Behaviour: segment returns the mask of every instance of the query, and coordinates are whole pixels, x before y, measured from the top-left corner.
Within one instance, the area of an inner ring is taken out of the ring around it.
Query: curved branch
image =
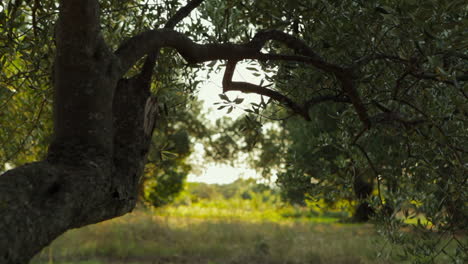
[[[165,26],[165,29],[153,30],[147,31],[133,37],[122,44],[115,53],[120,59],[123,72],[130,67],[140,58],[154,50],[159,48],[168,47],[174,48],[190,63],[198,63],[207,61],[224,59],[229,60],[254,59],[265,60],[286,60],[304,62],[312,65],[321,70],[341,76],[347,73],[345,68],[338,65],[327,62],[310,48],[303,41],[283,32],[274,30],[269,31],[258,32],[250,42],[242,44],[234,44],[230,43],[220,44],[198,44],[194,42],[184,34],[176,32]],[[289,48],[295,51],[298,55],[266,54],[259,52],[268,40],[275,40],[286,45]]]
[[[285,105],[293,111],[298,114],[302,116],[305,120],[309,121],[311,120],[307,110],[300,106],[290,99],[280,93],[255,84],[244,82],[233,82],[232,79],[236,65],[238,61],[228,61],[223,79],[223,92],[232,91],[240,91],[244,93],[254,93],[267,96]]]
[[[361,121],[369,128],[370,123],[366,108],[363,103],[355,86],[355,78],[353,69],[326,62],[324,59],[307,46],[305,42],[295,37],[277,30],[258,32],[250,42],[242,44],[234,44],[230,43],[220,44],[197,44],[183,34],[167,29],[160,30],[153,30],[142,33],[126,41],[115,53],[120,60],[122,74],[141,57],[155,49],[166,47],[175,48],[188,63],[197,63],[214,60],[221,60],[238,61],[244,59],[257,59],[266,60],[271,59],[294,60],[305,62],[310,64],[317,68],[334,75],[339,79],[342,85],[342,89],[347,93]],[[283,43],[301,56],[270,54],[264,54],[259,51],[268,40],[274,40]],[[256,90],[249,87],[250,91]],[[244,90],[248,87],[243,85]]]
[[[159,29],[144,32],[130,39],[122,44],[115,53],[120,60],[121,72],[123,74],[143,56],[155,50],[165,47],[170,47],[176,49],[184,58],[189,63],[199,63],[212,60],[226,59],[230,60],[251,58],[255,58],[258,54],[258,50],[253,49],[241,44],[198,44],[194,42],[189,38],[183,34],[169,29]]]

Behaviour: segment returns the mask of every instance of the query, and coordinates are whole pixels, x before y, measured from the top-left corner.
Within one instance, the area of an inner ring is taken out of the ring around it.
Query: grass
[[[248,200],[237,199],[207,200],[189,205],[172,206],[157,210],[157,214],[161,216],[190,218],[228,220],[243,220],[251,222],[281,222],[293,220],[308,221],[327,223],[337,222],[340,219],[329,213],[318,213],[298,207],[288,206],[279,206],[272,204],[263,203],[255,204]]]
[[[340,218],[346,217],[347,213],[342,211],[323,212],[273,203],[258,202],[234,198],[229,200],[223,199],[203,200],[187,205],[171,206],[156,210],[140,209],[123,217],[68,232],[56,240],[33,259],[32,264],[153,264],[162,263],[183,264],[187,263],[226,264],[255,264],[259,263],[278,264],[332,264],[409,263],[396,260],[395,255],[402,252],[400,248],[381,243],[383,238],[376,234],[371,224],[346,224],[338,222]],[[435,263],[450,263],[449,259],[441,255]]]
[[[185,202],[155,210],[140,209],[123,217],[68,232],[58,239],[36,256],[32,264],[150,264],[165,263],[182,264],[186,263],[229,264],[255,264],[259,263],[280,264],[329,264],[405,263],[394,256],[402,253],[401,247],[382,244],[383,238],[376,234],[371,224],[344,224],[338,220],[348,217],[348,213],[339,208],[333,211],[311,210],[312,206],[303,208],[286,205],[273,199],[264,199],[253,195],[253,199],[246,200],[235,197],[228,199],[200,199],[195,202]],[[446,256],[440,255],[435,263],[450,263]],[[414,246],[419,247],[418,241]]]
[[[200,211],[197,218],[193,212],[189,217],[183,208],[184,215],[173,208],[166,209],[158,215],[153,212],[139,210],[123,217],[68,232],[62,236],[36,256],[32,263],[37,264],[116,264],[185,263],[218,263],[229,264],[244,263],[248,264],[265,263],[277,264],[284,263],[292,264],[307,263],[347,263],[351,264],[382,263],[395,263],[386,258],[377,258],[378,251],[375,245],[378,238],[370,225],[347,225],[336,223],[317,223],[314,218],[308,220],[278,219],[274,221],[263,218],[248,217],[248,213],[223,213],[221,217],[207,217],[206,212]]]

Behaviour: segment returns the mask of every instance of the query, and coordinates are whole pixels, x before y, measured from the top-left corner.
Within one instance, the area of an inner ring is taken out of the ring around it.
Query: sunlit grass
[[[37,256],[33,263],[77,263],[81,264],[122,263],[279,263],[391,263],[388,259],[376,259],[377,251],[375,244],[378,238],[374,233],[370,225],[345,225],[336,223],[326,224],[307,221],[272,221],[256,219],[252,221],[223,217],[215,219],[172,216],[168,215],[158,216],[150,212],[137,211],[124,217],[68,232]]]
[[[140,209],[123,217],[68,232],[43,251],[34,259],[33,264],[135,264],[172,263],[177,264],[186,263],[237,264],[278,263],[297,264],[348,263],[352,264],[381,263],[404,263],[395,259],[397,249],[388,244],[382,244],[383,239],[375,231],[371,224],[344,224],[339,221],[340,217],[347,216],[342,212],[322,212],[275,203],[257,202],[234,198],[235,199],[203,200],[188,205],[170,206],[153,210],[147,209]]]
[[[243,220],[251,222],[266,221],[278,222],[292,220],[305,220],[317,222],[335,222],[339,220],[336,218],[321,216],[312,217],[308,216],[299,216],[294,218],[286,217],[289,215],[294,215],[295,213],[293,209],[289,208],[282,210],[275,210],[273,209],[257,211],[251,210],[245,210],[237,208],[225,208],[190,206],[181,206],[177,207],[170,207],[157,212],[162,216],[182,217],[195,218],[224,219],[231,220]]]
[[[310,221],[320,223],[331,223],[339,221],[337,214],[342,217],[342,213],[335,213],[331,212],[325,213],[320,213],[302,208],[288,205],[280,206],[273,204],[262,202],[252,202],[251,200],[235,199],[220,199],[218,200],[205,200],[189,205],[183,205],[166,207],[157,209],[155,213],[161,216],[215,219],[234,220],[242,220],[252,222],[257,222],[268,221],[272,222],[303,221]]]

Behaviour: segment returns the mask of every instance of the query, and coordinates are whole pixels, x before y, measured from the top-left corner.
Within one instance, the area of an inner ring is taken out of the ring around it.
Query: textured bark
[[[148,147],[149,135],[143,131],[145,104],[149,97],[148,89],[137,89],[140,83],[133,81],[119,81],[120,64],[116,56],[110,51],[100,35],[98,2],[94,0],[69,0],[61,2],[59,19],[57,25],[56,40],[57,44],[54,74],[54,135],[46,160],[25,165],[9,171],[0,176],[0,263],[11,264],[27,263],[38,252],[66,230],[98,222],[124,214],[132,210],[136,200],[136,189]]]

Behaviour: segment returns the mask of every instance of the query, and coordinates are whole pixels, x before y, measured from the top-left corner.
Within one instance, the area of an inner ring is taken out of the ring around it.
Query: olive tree
[[[269,98],[288,111],[311,122],[312,107],[324,103],[339,103],[347,106],[340,119],[352,125],[344,136],[356,143],[367,135],[386,131],[382,126],[391,127],[393,132],[404,131],[415,135],[413,140],[398,146],[430,152],[419,156],[416,164],[424,164],[426,171],[413,172],[414,165],[405,165],[406,173],[401,174],[416,190],[426,182],[431,182],[431,188],[421,188],[426,195],[414,198],[426,205],[441,196],[445,198],[434,212],[445,212],[435,225],[464,228],[459,220],[466,200],[466,190],[455,189],[466,186],[466,136],[459,132],[466,130],[466,59],[463,25],[467,10],[462,1],[429,1],[429,5],[411,1],[237,1],[208,1],[194,0],[181,7],[179,1],[58,0],[54,1],[11,0],[2,5],[2,47],[10,56],[2,56],[2,64],[6,65],[2,80],[13,94],[31,83],[20,82],[32,76],[29,80],[47,80],[53,88],[44,94],[53,94],[53,131],[48,148],[42,160],[24,164],[3,173],[0,177],[0,262],[5,263],[24,263],[65,231],[119,216],[132,211],[135,205],[141,176],[154,127],[159,120],[158,102],[154,92],[152,77],[156,75],[156,83],[160,85],[170,81],[164,73],[177,64],[198,65],[205,62],[221,60],[225,62],[223,92],[234,91],[259,94]],[[272,74],[266,79],[274,85],[232,81],[236,66],[242,60],[259,63],[259,67]],[[190,15],[198,5],[198,10],[184,27],[173,30],[179,22]],[[297,69],[290,72],[277,70],[284,64]],[[262,107],[255,106],[251,111],[259,113]],[[51,76],[33,75],[37,71]],[[373,158],[367,154],[366,160],[371,163]],[[153,71],[159,61],[159,71]],[[42,67],[52,65],[48,71]]]

